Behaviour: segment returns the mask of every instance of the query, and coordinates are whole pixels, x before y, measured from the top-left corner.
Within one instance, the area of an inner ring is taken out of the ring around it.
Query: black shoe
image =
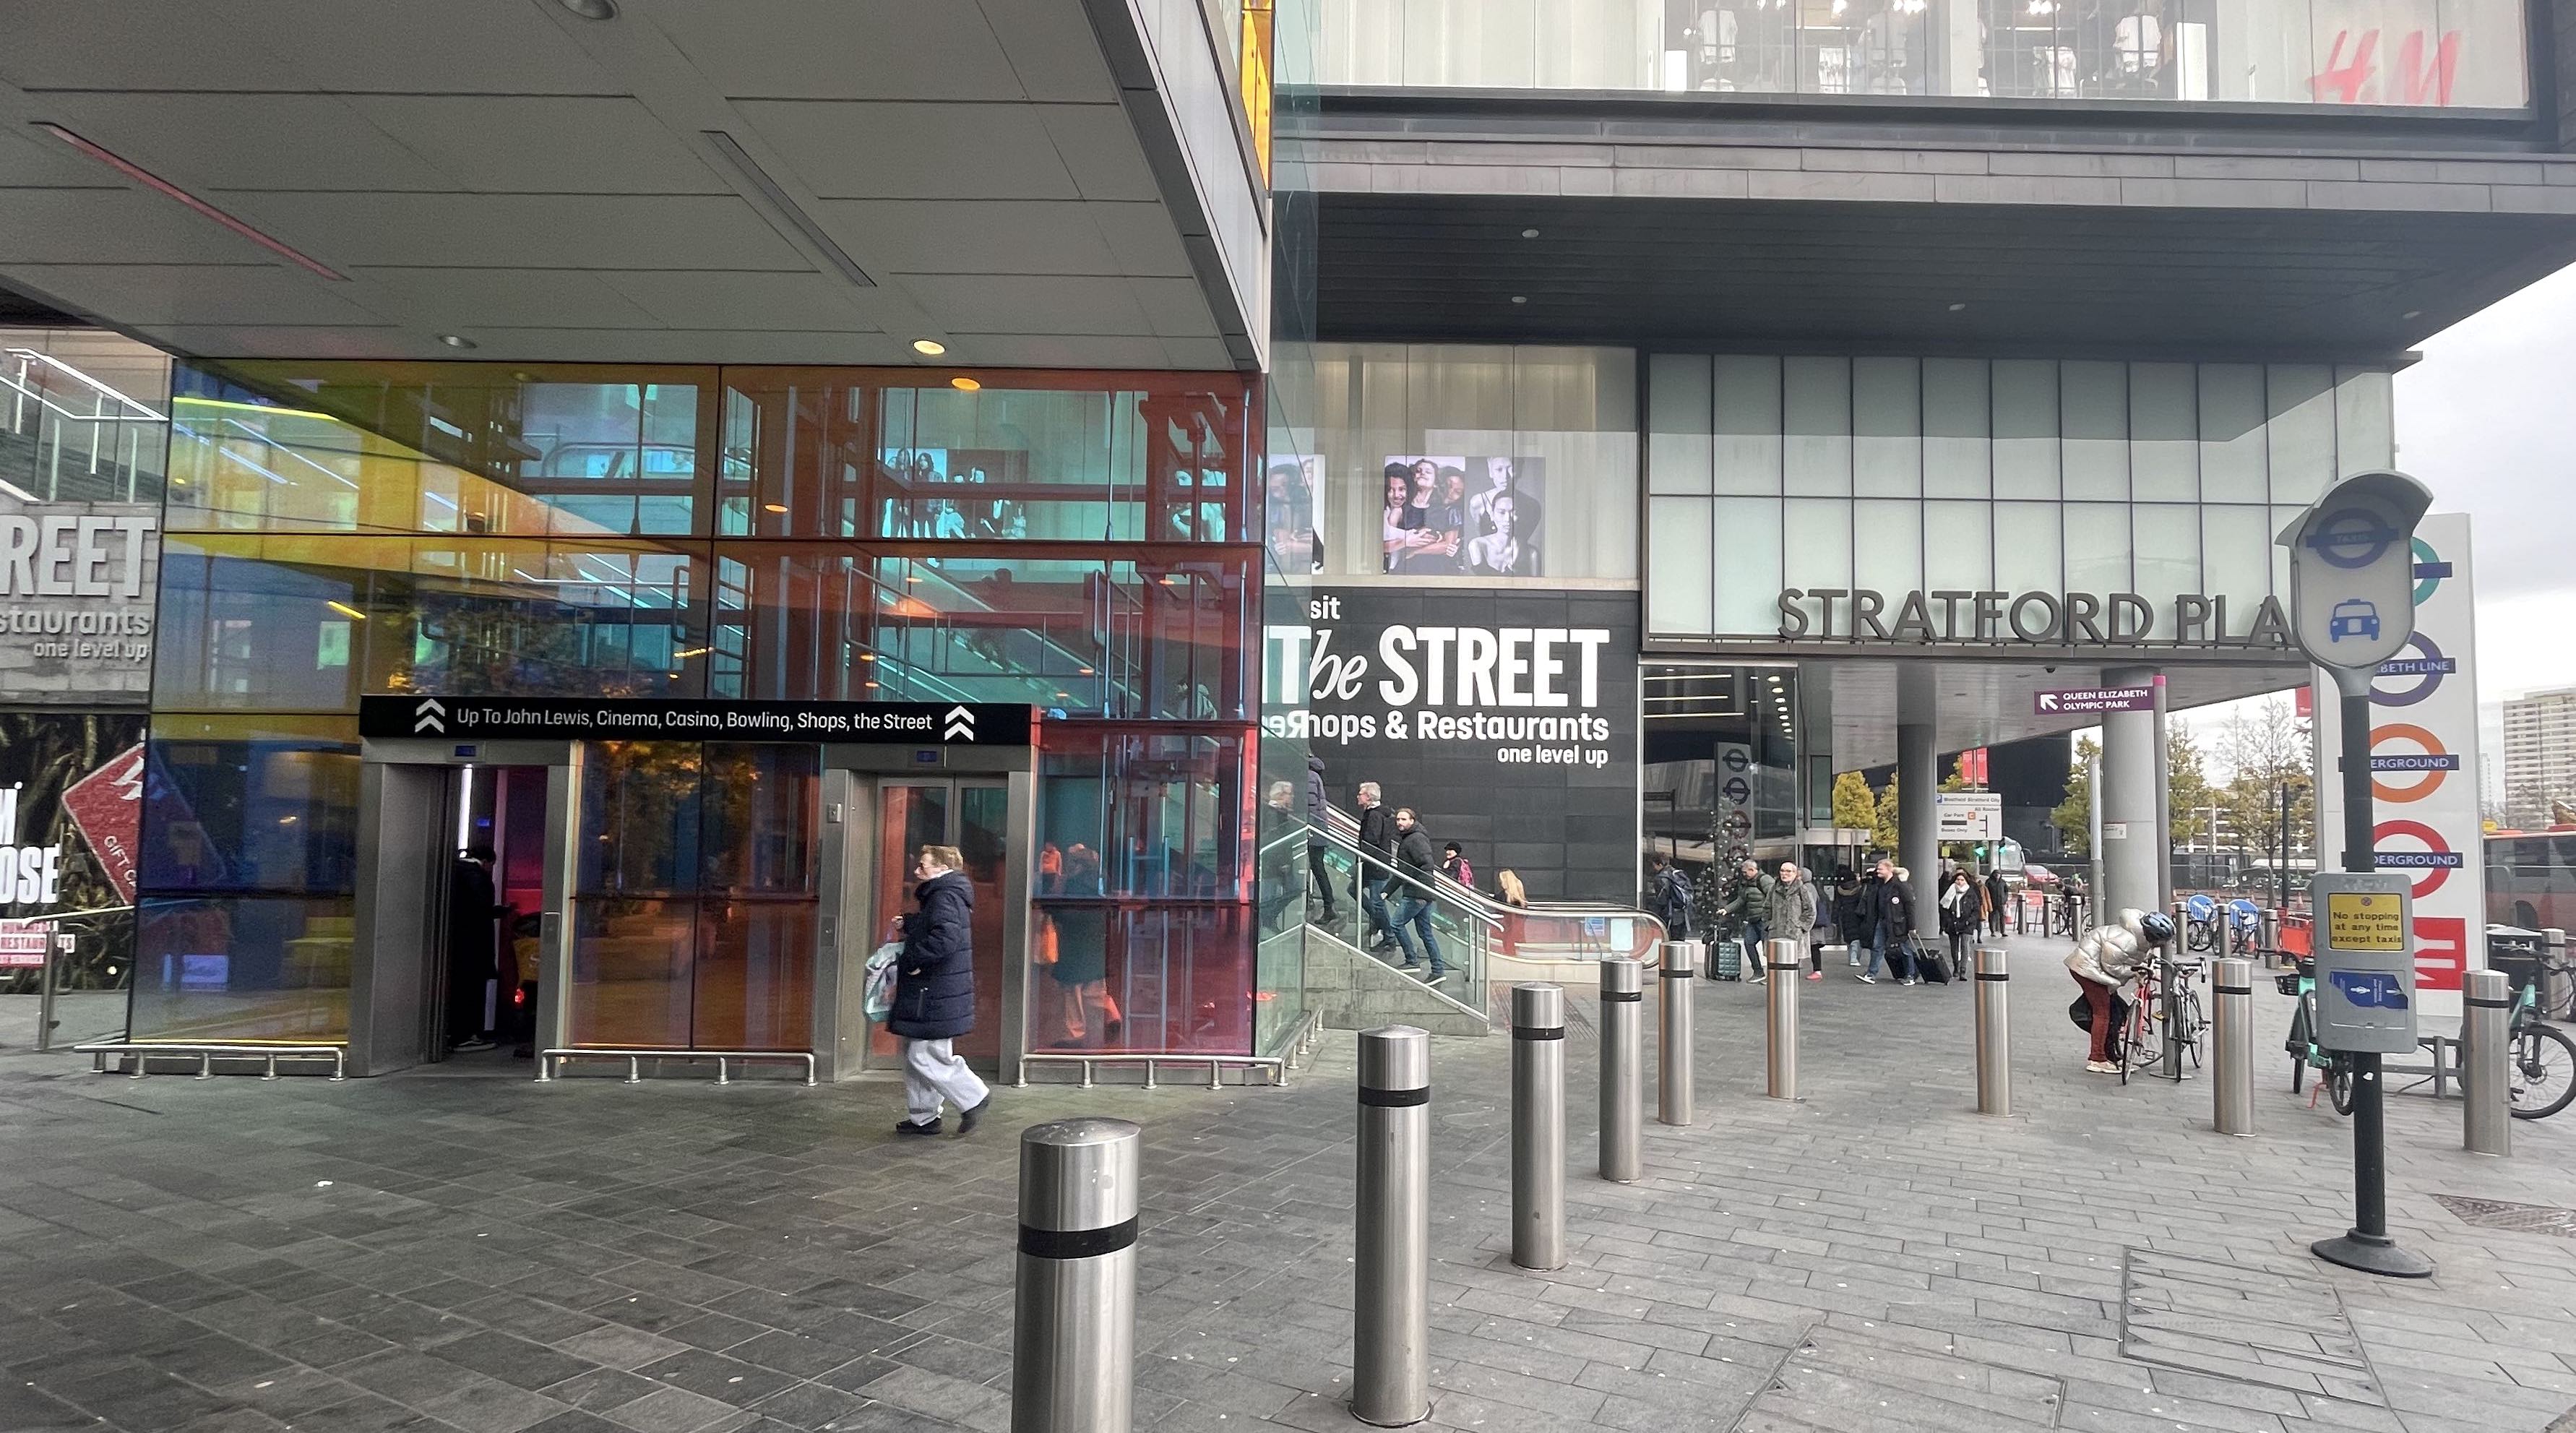
[[[971,1108],[961,1111],[957,1132],[960,1137],[973,1133],[984,1114],[993,1102],[990,1093],[983,1100]]]
[[[935,1117],[927,1123],[916,1124],[908,1120],[898,1122],[894,1128],[897,1135],[920,1137],[936,1135],[941,1131],[941,1120]]]

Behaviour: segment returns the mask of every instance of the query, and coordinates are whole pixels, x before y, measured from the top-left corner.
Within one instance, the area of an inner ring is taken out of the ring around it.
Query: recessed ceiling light
[[[949,383],[951,387],[963,392],[975,392],[980,390],[982,386],[977,379],[961,375],[950,378]]]
[[[1965,302],[1954,302],[1948,305],[1948,311],[1954,313],[1963,311],[1967,306]]]
[[[776,503],[768,503],[763,505],[765,511],[776,514],[783,514],[789,511],[787,505]]]
[[[878,660],[877,654],[871,653],[861,653],[859,656],[859,661],[872,663]]]
[[[924,338],[914,340],[911,346],[918,354],[935,357],[947,353],[947,348],[945,344],[933,339]]]
[[[1528,239],[1532,239],[1540,236],[1540,230],[1536,228],[1526,228],[1521,231],[1521,237]]]
[[[2408,310],[2401,317],[2405,320],[2412,320],[2422,316],[2422,310]]]
[[[453,334],[436,335],[438,343],[452,348],[469,351],[477,346],[475,342],[462,336]]]
[[[617,17],[618,10],[614,0],[559,0],[564,9],[583,18],[593,20],[608,20]]]
[[[1526,296],[1518,295],[1513,295],[1510,301],[1516,305],[1525,305],[1528,301]]]

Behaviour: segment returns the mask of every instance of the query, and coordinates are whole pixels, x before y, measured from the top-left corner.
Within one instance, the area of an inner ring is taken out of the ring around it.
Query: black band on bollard
[[[2255,989],[2251,986],[2219,986],[2213,985],[2214,994],[2223,995],[2251,995]]]
[[[1642,992],[1634,991],[1609,991],[1600,993],[1601,1001],[1613,1003],[1634,1003],[1642,1001]]]
[[[1975,973],[1975,978],[1981,982],[2004,982],[2008,980],[2008,975],[2004,973],[1992,973],[1980,971]]]
[[[1687,967],[1676,968],[1667,967],[1661,969],[1659,973],[1662,979],[1690,979],[1695,977],[1695,971]]]
[[[2509,999],[2492,1000],[2474,997],[2464,997],[2464,1004],[2471,1008],[2510,1009],[2517,1002]]]
[[[1430,1095],[1429,1086],[1413,1089],[1377,1089],[1363,1086],[1358,1088],[1358,1102],[1363,1106],[1381,1108],[1403,1108],[1427,1105]]]
[[[1515,1026],[1512,1032],[1514,1040],[1547,1041],[1563,1040],[1566,1036],[1563,1027],[1522,1027]]]
[[[1787,961],[1775,961],[1770,964],[1770,969],[1777,971],[1793,971],[1799,969],[1804,962],[1795,959]]]
[[[1096,1257],[1120,1251],[1135,1245],[1138,1237],[1138,1220],[1132,1217],[1120,1224],[1099,1229],[1072,1231],[1046,1230],[1024,1225],[1019,1228],[1018,1247],[1022,1254],[1044,1259],[1063,1260]]]

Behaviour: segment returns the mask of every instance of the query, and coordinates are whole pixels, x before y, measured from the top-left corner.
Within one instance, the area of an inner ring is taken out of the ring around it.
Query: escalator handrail
[[[1553,917],[1579,919],[1600,916],[1619,916],[1652,923],[1659,941],[1668,935],[1659,917],[1634,907],[1606,901],[1533,901],[1525,906],[1513,906],[1474,888],[1464,886],[1436,872],[1429,873],[1434,891],[1468,907],[1489,924],[1499,927],[1507,917]],[[1327,806],[1326,840],[1358,858],[1375,861],[1381,859],[1360,850],[1357,840],[1358,820],[1337,807]],[[1315,829],[1300,816],[1296,834]]]

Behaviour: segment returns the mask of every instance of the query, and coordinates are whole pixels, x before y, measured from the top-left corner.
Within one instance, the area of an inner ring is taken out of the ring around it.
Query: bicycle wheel
[[[2350,1116],[2353,1109],[2356,1086],[2353,1067],[2349,1059],[2339,1053],[2330,1057],[2330,1063],[2324,1078],[2330,1100],[2337,1114]]]
[[[2509,1052],[2508,1095],[2512,1115],[2528,1119],[2544,1118],[2563,1110],[2576,1096],[2576,1044],[2564,1032],[2530,1021],[2514,1033]]]
[[[2301,995],[2294,1011],[2293,1022],[2284,1047],[2291,1059],[2291,1093],[2296,1094],[2302,1090],[2306,1073],[2309,1067],[2308,1052],[2313,1024],[2314,996],[2312,991]]]
[[[2206,1027],[2202,1004],[2195,989],[2187,988],[2181,993],[2177,1014],[2181,1023],[2179,1031],[2181,1042],[2188,1051],[2191,1065],[2195,1070],[2203,1067],[2203,1037]]]

